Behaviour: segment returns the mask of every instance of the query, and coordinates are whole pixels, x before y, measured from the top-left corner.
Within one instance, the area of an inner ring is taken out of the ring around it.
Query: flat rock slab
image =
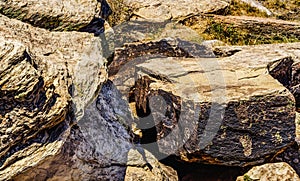
[[[11,18],[14,18],[33,25],[39,27],[52,30],[78,30],[83,27],[87,26],[95,17],[98,17],[101,10],[101,4],[96,0],[67,0],[69,1],[54,0],[50,1],[46,0],[10,0],[6,1],[0,0],[0,13],[5,15]]]
[[[267,67],[260,64],[244,67],[239,65],[240,59],[220,60],[209,58],[204,59],[194,58],[169,58],[150,59],[144,63],[137,65],[136,71],[137,79],[134,90],[135,94],[135,101],[139,112],[145,116],[151,112],[151,117],[141,119],[140,127],[145,130],[149,128],[149,124],[155,125],[157,133],[157,143],[160,152],[168,155],[173,154],[188,162],[200,162],[233,166],[243,166],[262,163],[292,144],[295,139],[295,102],[291,93],[267,72]],[[146,124],[141,121],[146,121]]]
[[[174,4],[174,1],[167,0],[169,1],[156,0],[152,1],[132,0],[125,0],[124,4],[135,9],[134,13],[138,18],[162,20],[175,19],[182,17],[186,17],[193,14],[208,13],[212,13],[216,12],[220,10],[224,10],[230,4],[231,0],[207,0],[177,1]]]
[[[300,64],[300,43],[289,43],[285,44],[260,45],[252,46],[222,46],[214,47],[214,52],[217,56],[222,57],[227,57],[221,60],[227,61],[231,61],[240,60],[235,66],[251,68],[258,67],[268,67],[268,72],[275,78],[291,91],[294,96],[296,100],[297,108],[300,104],[300,80],[299,76]]]

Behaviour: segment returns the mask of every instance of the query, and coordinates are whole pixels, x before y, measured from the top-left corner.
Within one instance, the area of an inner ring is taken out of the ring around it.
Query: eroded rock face
[[[299,181],[300,179],[299,177],[293,169],[293,168],[286,163],[282,162],[278,163],[274,163],[266,164],[259,166],[254,167],[243,176],[238,177],[237,180],[238,181],[251,180],[267,180],[274,181],[278,180],[289,181],[287,180]]]
[[[75,98],[80,97],[80,92],[87,92],[93,95],[98,90],[100,85],[106,78],[105,64],[106,60],[102,57],[101,40],[90,34],[74,32],[68,33],[52,33],[46,30],[32,27],[17,20],[13,20],[0,15],[0,23],[2,28],[0,32],[1,41],[0,96],[1,141],[0,158],[0,171],[1,179],[7,180],[29,168],[34,166],[50,156],[57,154],[62,146],[64,138],[68,136],[66,131],[71,123],[75,121],[72,117],[71,110],[81,108]],[[75,71],[80,64],[82,71],[89,66],[89,75],[93,76],[93,81],[84,79],[77,75]],[[88,103],[94,97],[85,97],[81,102]],[[93,53],[97,55],[97,59],[88,51],[93,49]],[[72,105],[72,95],[74,100]],[[78,63],[85,62],[83,65]]]
[[[205,0],[183,1],[177,1],[175,4],[174,1],[166,1],[158,0],[152,1],[130,0],[123,1],[127,6],[132,7],[135,11],[133,12],[136,17],[146,19],[161,20],[176,19],[188,16],[192,14],[209,13],[213,13],[226,8],[230,4],[230,0]]]
[[[136,80],[134,75],[135,71],[135,66],[148,60],[157,57],[213,57],[215,56],[211,49],[207,46],[183,40],[175,37],[176,38],[167,38],[159,40],[132,43],[128,43],[121,47],[115,48],[114,59],[108,67],[108,71],[109,77],[123,94],[129,98],[130,89],[134,86]]]
[[[137,65],[136,75],[139,79],[135,86],[135,99],[138,110],[146,115],[151,112],[157,132],[157,143],[160,151],[166,154],[174,154],[189,162],[204,162],[212,164],[243,166],[265,162],[271,156],[279,152],[293,143],[295,138],[295,117],[294,98],[287,89],[271,76],[265,73],[267,68],[238,68],[237,62],[223,60],[219,61],[211,58],[203,59],[162,58],[145,61],[147,62]]]
[[[123,180],[128,181],[142,180],[149,181],[154,180],[158,181],[165,180],[175,181],[178,180],[176,171],[175,171],[170,167],[164,165],[157,161],[157,160],[151,153],[146,150],[144,152],[146,158],[147,158],[146,162],[143,157],[143,155],[136,150],[130,150],[128,154],[128,166],[126,172],[125,179]]]
[[[85,109],[85,114],[77,124],[65,132],[70,134],[65,140],[58,153],[51,157],[44,159],[42,163],[32,168],[13,178],[15,180],[30,180],[34,179],[45,180],[47,179],[54,180],[135,180],[135,178],[141,178],[136,176],[148,176],[148,178],[156,178],[177,180],[177,175],[174,170],[159,163],[151,154],[140,147],[136,147],[131,140],[132,138],[128,131],[130,122],[133,121],[127,104],[120,96],[121,94],[117,91],[112,82],[108,81],[103,86],[96,100]],[[134,169],[134,174],[130,173]]]
[[[78,30],[88,25],[94,18],[98,18],[101,13],[101,4],[96,0],[83,0],[59,1],[57,0],[51,1],[29,0],[31,1],[23,0],[11,0],[7,1],[0,1],[0,13],[6,15],[7,17],[14,18],[33,25],[38,27],[53,30],[68,30],[66,31],[74,30]],[[103,11],[102,14],[106,14]]]

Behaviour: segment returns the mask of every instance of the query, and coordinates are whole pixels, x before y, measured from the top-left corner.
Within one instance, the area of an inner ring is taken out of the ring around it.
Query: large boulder
[[[78,30],[90,24],[93,20],[102,16],[107,17],[110,12],[109,5],[108,7],[106,1],[88,0],[75,0],[63,1],[55,0],[51,1],[43,0],[29,0],[31,1],[23,0],[9,0],[7,1],[0,1],[0,13],[5,15],[11,18],[14,18],[33,25],[39,27],[51,30],[59,31],[66,30],[68,31],[73,30]]]
[[[101,83],[105,81],[107,77],[105,64],[106,60],[102,56],[101,39],[95,37],[91,34],[74,32],[66,33],[62,32],[56,33],[52,33],[46,30],[33,27],[17,20],[10,19],[1,15],[0,20],[1,28],[0,32],[1,42],[0,95],[1,142],[0,155],[0,170],[1,179],[5,180],[10,178],[37,164],[49,156],[56,154],[60,149],[63,143],[61,136],[65,137],[69,135],[64,132],[75,120],[71,117],[73,109],[76,116],[80,114],[80,110],[95,97],[96,92],[100,89]],[[84,76],[94,78],[92,79],[83,79]],[[88,94],[83,97],[82,93]]]
[[[121,95],[116,89],[112,82],[108,81],[103,86],[96,99],[85,110],[85,114],[76,125],[65,131],[65,136],[59,137],[62,141],[57,153],[42,160],[41,163],[30,168],[13,178],[15,180],[48,180],[119,180],[134,180],[146,175],[149,180],[155,178],[177,180],[177,173],[172,168],[165,166],[160,163],[148,152],[142,148],[133,144],[129,129],[129,125],[132,120],[127,103],[119,96]]]
[[[160,58],[147,61],[138,65],[136,70],[137,80],[134,90],[138,111],[147,116],[150,111],[153,118],[152,125],[156,126],[158,150],[166,155],[175,154],[185,161],[190,162],[202,162],[232,166],[243,166],[265,162],[272,156],[291,145],[295,138],[295,105],[293,96],[286,88],[270,75],[266,74],[267,68],[258,66],[251,68],[243,68],[238,66],[240,59],[233,61],[220,61],[210,58],[205,59],[167,58]],[[140,124],[143,129],[151,123],[151,116],[147,119],[143,118]],[[148,122],[143,124],[143,120]]]
[[[243,166],[257,164],[271,160],[273,156],[295,143],[295,101],[293,95],[285,88],[290,88],[292,75],[290,70],[294,67],[295,76],[297,68],[299,43],[272,45],[234,47],[215,47],[214,52],[219,56],[224,56],[224,58],[213,59],[213,54],[206,54],[199,46],[181,46],[178,42],[172,45],[178,48],[160,49],[155,47],[156,42],[128,44],[121,49],[123,53],[117,53],[114,62],[110,65],[111,77],[116,84],[137,107],[136,113],[141,117],[139,126],[146,134],[145,139],[158,142],[159,151],[167,155],[174,154],[189,162],[202,162],[217,164]],[[168,56],[191,57],[191,58],[163,58]],[[192,58],[202,56],[207,59]],[[277,129],[269,129],[274,126]],[[154,144],[149,147],[155,147],[155,142]],[[184,54],[175,53],[177,51]],[[127,62],[130,66],[126,66]]]

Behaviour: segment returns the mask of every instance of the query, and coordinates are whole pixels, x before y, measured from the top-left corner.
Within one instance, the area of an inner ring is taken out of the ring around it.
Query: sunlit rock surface
[[[293,168],[286,163],[282,162],[278,163],[272,163],[266,164],[259,166],[254,167],[243,176],[238,177],[237,180],[238,181],[251,180],[257,180],[261,181],[265,180],[274,181],[280,180],[283,181],[287,181],[291,180],[295,181],[299,181],[300,179],[299,177],[293,169]]]
[[[78,30],[90,24],[93,19],[99,17],[101,13],[101,4],[96,0],[70,0],[66,1],[54,0],[50,1],[46,0],[10,0],[6,1],[2,0],[0,3],[0,13],[6,15],[7,17],[14,18],[33,25],[42,28],[53,30]]]
[[[49,156],[57,154],[63,143],[64,138],[69,135],[65,131],[71,123],[75,121],[72,117],[72,110],[76,115],[78,110],[93,99],[93,95],[99,90],[101,83],[106,80],[105,64],[106,60],[102,57],[101,40],[90,34],[74,32],[70,33],[52,33],[46,30],[33,27],[17,20],[10,19],[1,15],[0,20],[1,28],[0,32],[1,42],[0,94],[1,144],[0,157],[1,155],[1,172],[0,170],[1,179],[8,179],[39,163]],[[82,78],[82,71],[89,70],[87,75],[94,79]],[[81,92],[88,94],[78,102],[77,98],[82,97]],[[77,68],[78,64],[81,66],[80,70]]]

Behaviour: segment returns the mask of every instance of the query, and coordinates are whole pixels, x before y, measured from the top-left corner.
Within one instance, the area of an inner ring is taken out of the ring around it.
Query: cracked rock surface
[[[96,17],[98,17],[101,11],[101,4],[96,0],[54,0],[50,1],[46,0],[7,0],[0,0],[0,13],[10,18],[14,18],[38,27],[58,31],[63,31],[78,30],[86,26]]]

